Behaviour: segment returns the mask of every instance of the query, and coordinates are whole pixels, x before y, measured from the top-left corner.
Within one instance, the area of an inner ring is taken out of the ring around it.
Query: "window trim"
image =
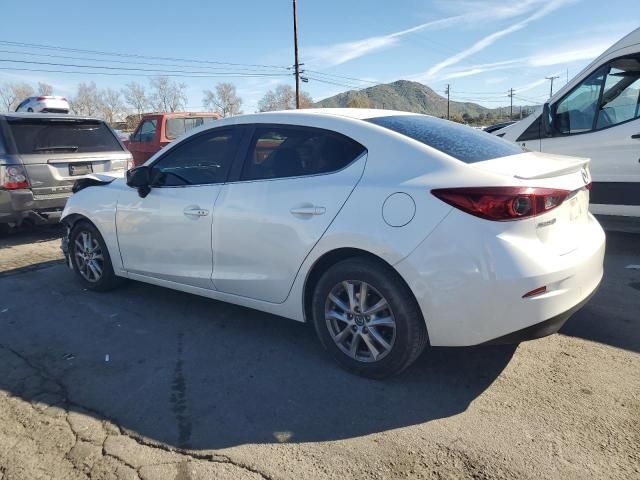
[[[239,129],[240,125],[228,125],[213,128],[195,134],[175,143],[169,149],[165,151],[148,166],[151,170],[159,162],[172,152],[174,149],[179,148],[203,136],[216,133],[224,132],[226,130],[232,131],[235,129],[239,130],[238,137],[232,141],[233,147],[237,151],[223,173],[221,182],[183,185],[150,185],[150,187],[155,189],[162,188],[183,188],[207,186],[218,185],[222,185],[228,183],[229,175],[233,167],[239,160],[240,147],[245,135],[244,129]]]
[[[613,58],[599,65],[582,78],[581,82],[576,85],[572,89],[551,105],[554,118],[556,114],[557,106],[572,93],[581,86],[584,81],[600,69],[604,69],[605,73],[598,98],[597,110],[592,125],[592,129],[584,132],[570,133],[564,133],[558,132],[554,129],[551,136],[546,137],[542,134],[541,138],[560,138],[595,133],[599,132],[635,121],[640,120],[640,116],[598,129],[595,128],[597,124],[598,117],[600,113],[600,105],[607,78],[611,68],[611,63],[621,59],[632,57],[636,57],[640,59],[639,53],[631,53]]]
[[[246,127],[245,137],[239,149],[242,153],[242,157],[239,156],[237,169],[234,164],[233,174],[229,176],[227,183],[233,184],[272,181],[280,181],[294,179],[302,179],[336,174],[348,168],[358,161],[363,157],[368,156],[368,148],[349,136],[337,131],[324,128],[296,124],[274,123],[253,123],[244,125]],[[307,175],[302,175],[282,177],[242,180],[242,174],[245,165],[249,160],[249,155],[251,147],[255,138],[256,132],[259,128],[292,128],[325,132],[345,138],[363,147],[363,152],[338,170]]]

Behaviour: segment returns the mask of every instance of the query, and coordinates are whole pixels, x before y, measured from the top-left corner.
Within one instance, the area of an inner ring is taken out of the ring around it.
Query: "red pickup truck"
[[[218,120],[220,116],[216,113],[211,112],[205,113],[173,112],[171,113],[155,113],[143,115],[139,124],[129,141],[125,143],[133,157],[134,166],[140,166],[164,146],[186,132],[207,122]]]

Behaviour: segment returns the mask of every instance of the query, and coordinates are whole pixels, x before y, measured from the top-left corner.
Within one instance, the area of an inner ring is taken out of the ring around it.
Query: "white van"
[[[640,219],[640,27],[627,35],[607,50],[549,99],[547,103],[527,118],[493,133],[506,139],[516,142],[530,150],[587,157],[591,158],[591,171],[593,186],[591,193],[591,211],[596,214]]]

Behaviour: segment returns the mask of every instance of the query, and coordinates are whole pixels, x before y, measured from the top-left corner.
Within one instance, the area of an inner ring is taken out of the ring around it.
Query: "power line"
[[[4,40],[0,40],[0,44],[24,48],[40,49],[90,54],[105,56],[110,56],[132,58],[136,58],[171,61],[180,61],[192,63],[222,65],[251,67],[274,68],[286,69],[289,67],[278,65],[239,63],[208,60],[203,60],[173,57],[167,57],[153,56],[129,53],[113,52],[63,47],[51,45],[10,41]]]
[[[276,76],[289,77],[287,73],[280,74],[236,73],[226,73],[194,75],[170,73],[166,74],[158,73],[153,74],[137,73],[133,73],[102,71],[100,72],[82,71],[56,70],[52,69],[25,68],[8,66],[10,67],[0,67],[0,70],[9,71],[25,71],[47,73],[81,74],[88,75],[117,76],[150,77],[156,77],[160,75],[169,77],[190,78],[229,78],[260,77],[278,77]]]
[[[192,68],[195,66],[192,65],[151,62],[146,62],[138,60],[119,60],[81,57],[64,55],[59,55],[48,53],[25,52],[13,50],[6,50],[0,49],[0,53],[16,54],[21,55],[34,56],[52,58],[59,58],[73,60],[84,60],[96,62],[103,62],[123,64],[130,64],[156,66]],[[227,66],[215,66],[210,67],[197,67],[209,70],[220,70],[230,68]],[[259,68],[246,68],[240,67],[236,70],[262,72],[265,70]]]

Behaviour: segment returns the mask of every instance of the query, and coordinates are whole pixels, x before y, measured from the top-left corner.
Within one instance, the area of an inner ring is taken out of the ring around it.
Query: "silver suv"
[[[110,127],[104,121],[92,118],[57,114],[9,113],[0,115],[0,230],[25,223],[46,223],[58,221],[67,199],[72,193],[72,187],[76,180],[94,174],[103,174],[122,176],[131,165],[132,157]]]

